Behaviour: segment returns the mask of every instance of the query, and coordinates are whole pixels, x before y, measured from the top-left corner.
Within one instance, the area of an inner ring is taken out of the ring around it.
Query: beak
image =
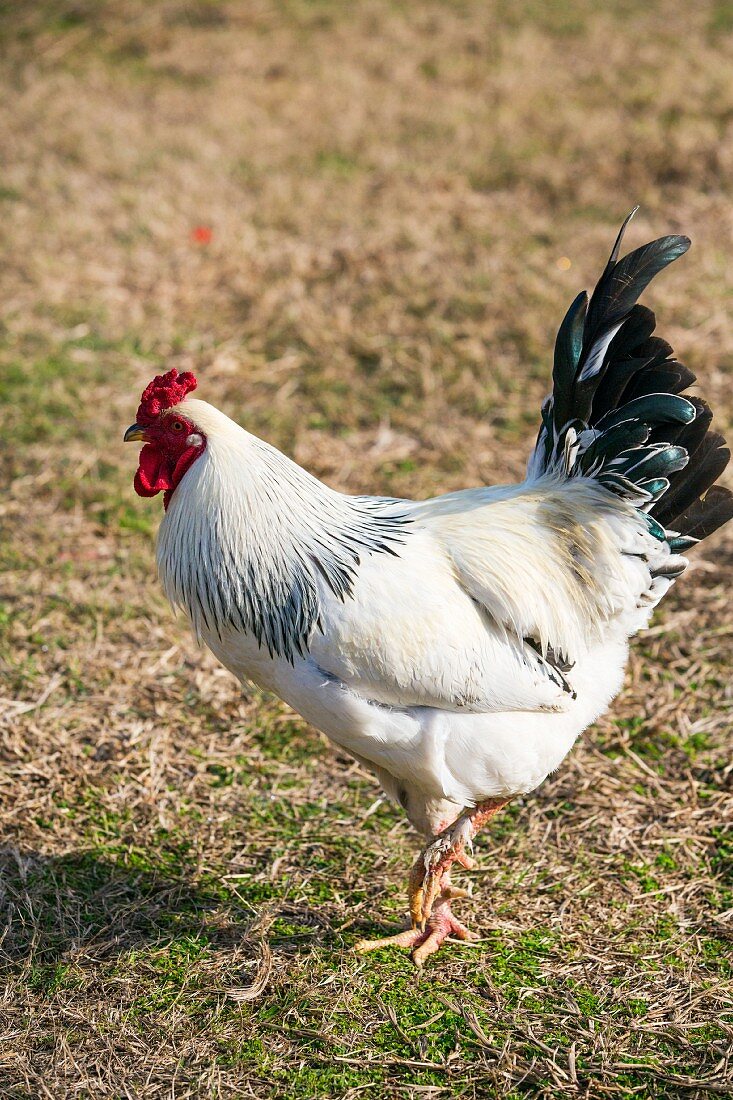
[[[132,425],[125,431],[123,439],[124,442],[139,441],[146,442],[147,438],[145,430],[136,423]]]

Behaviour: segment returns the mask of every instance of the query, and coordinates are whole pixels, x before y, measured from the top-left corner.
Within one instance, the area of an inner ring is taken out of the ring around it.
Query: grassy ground
[[[709,542],[636,649],[624,694],[544,788],[494,822],[480,843],[474,895],[460,910],[485,937],[476,948],[449,947],[419,976],[399,953],[357,958],[352,943],[403,917],[405,872],[417,841],[368,776],[276,701],[242,692],[170,615],[154,578],[153,541],[161,504],[132,495],[133,453],[120,443],[144,382],[166,366],[195,367],[205,395],[341,489],[416,495],[519,476],[536,426],[555,326],[570,298],[598,272],[623,213],[641,203],[631,243],[677,229],[691,234],[695,248],[652,289],[663,333],[698,374],[724,428],[732,421],[733,10],[728,3],[547,3],[542,0],[429,2],[60,0],[3,6],[0,395],[2,401],[1,688],[0,1095],[14,1097],[693,1097],[732,1092],[733,987],[727,933],[733,908],[730,872],[731,534]]]

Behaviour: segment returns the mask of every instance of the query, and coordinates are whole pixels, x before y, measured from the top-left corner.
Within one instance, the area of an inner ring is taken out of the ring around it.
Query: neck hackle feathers
[[[179,374],[175,367],[164,374],[156,376],[147,386],[143,392],[137,413],[136,420],[138,424],[145,426],[153,424],[162,412],[177,405],[191,392],[197,388],[197,380],[192,372],[184,372]]]

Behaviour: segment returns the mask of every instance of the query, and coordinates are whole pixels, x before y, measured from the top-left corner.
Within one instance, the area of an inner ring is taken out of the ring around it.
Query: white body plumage
[[[329,737],[371,768],[390,795],[400,798],[415,826],[429,833],[462,808],[489,798],[529,792],[560,764],[578,736],[603,711],[621,686],[629,636],[641,628],[672,580],[654,574],[670,555],[669,545],[652,537],[637,510],[588,478],[565,480],[543,475],[517,486],[471,490],[421,502],[346,497],[333,491],[206,403],[189,397],[179,407],[206,436],[206,449],[177,486],[159,533],[158,567],[170,602],[185,609],[197,635],[237,677],[273,691]]]

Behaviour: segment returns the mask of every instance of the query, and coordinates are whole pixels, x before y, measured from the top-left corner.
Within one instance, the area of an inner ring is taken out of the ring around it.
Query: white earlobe
[[[203,439],[201,435],[197,433],[192,433],[187,437],[186,444],[192,447],[196,447],[202,445]]]

